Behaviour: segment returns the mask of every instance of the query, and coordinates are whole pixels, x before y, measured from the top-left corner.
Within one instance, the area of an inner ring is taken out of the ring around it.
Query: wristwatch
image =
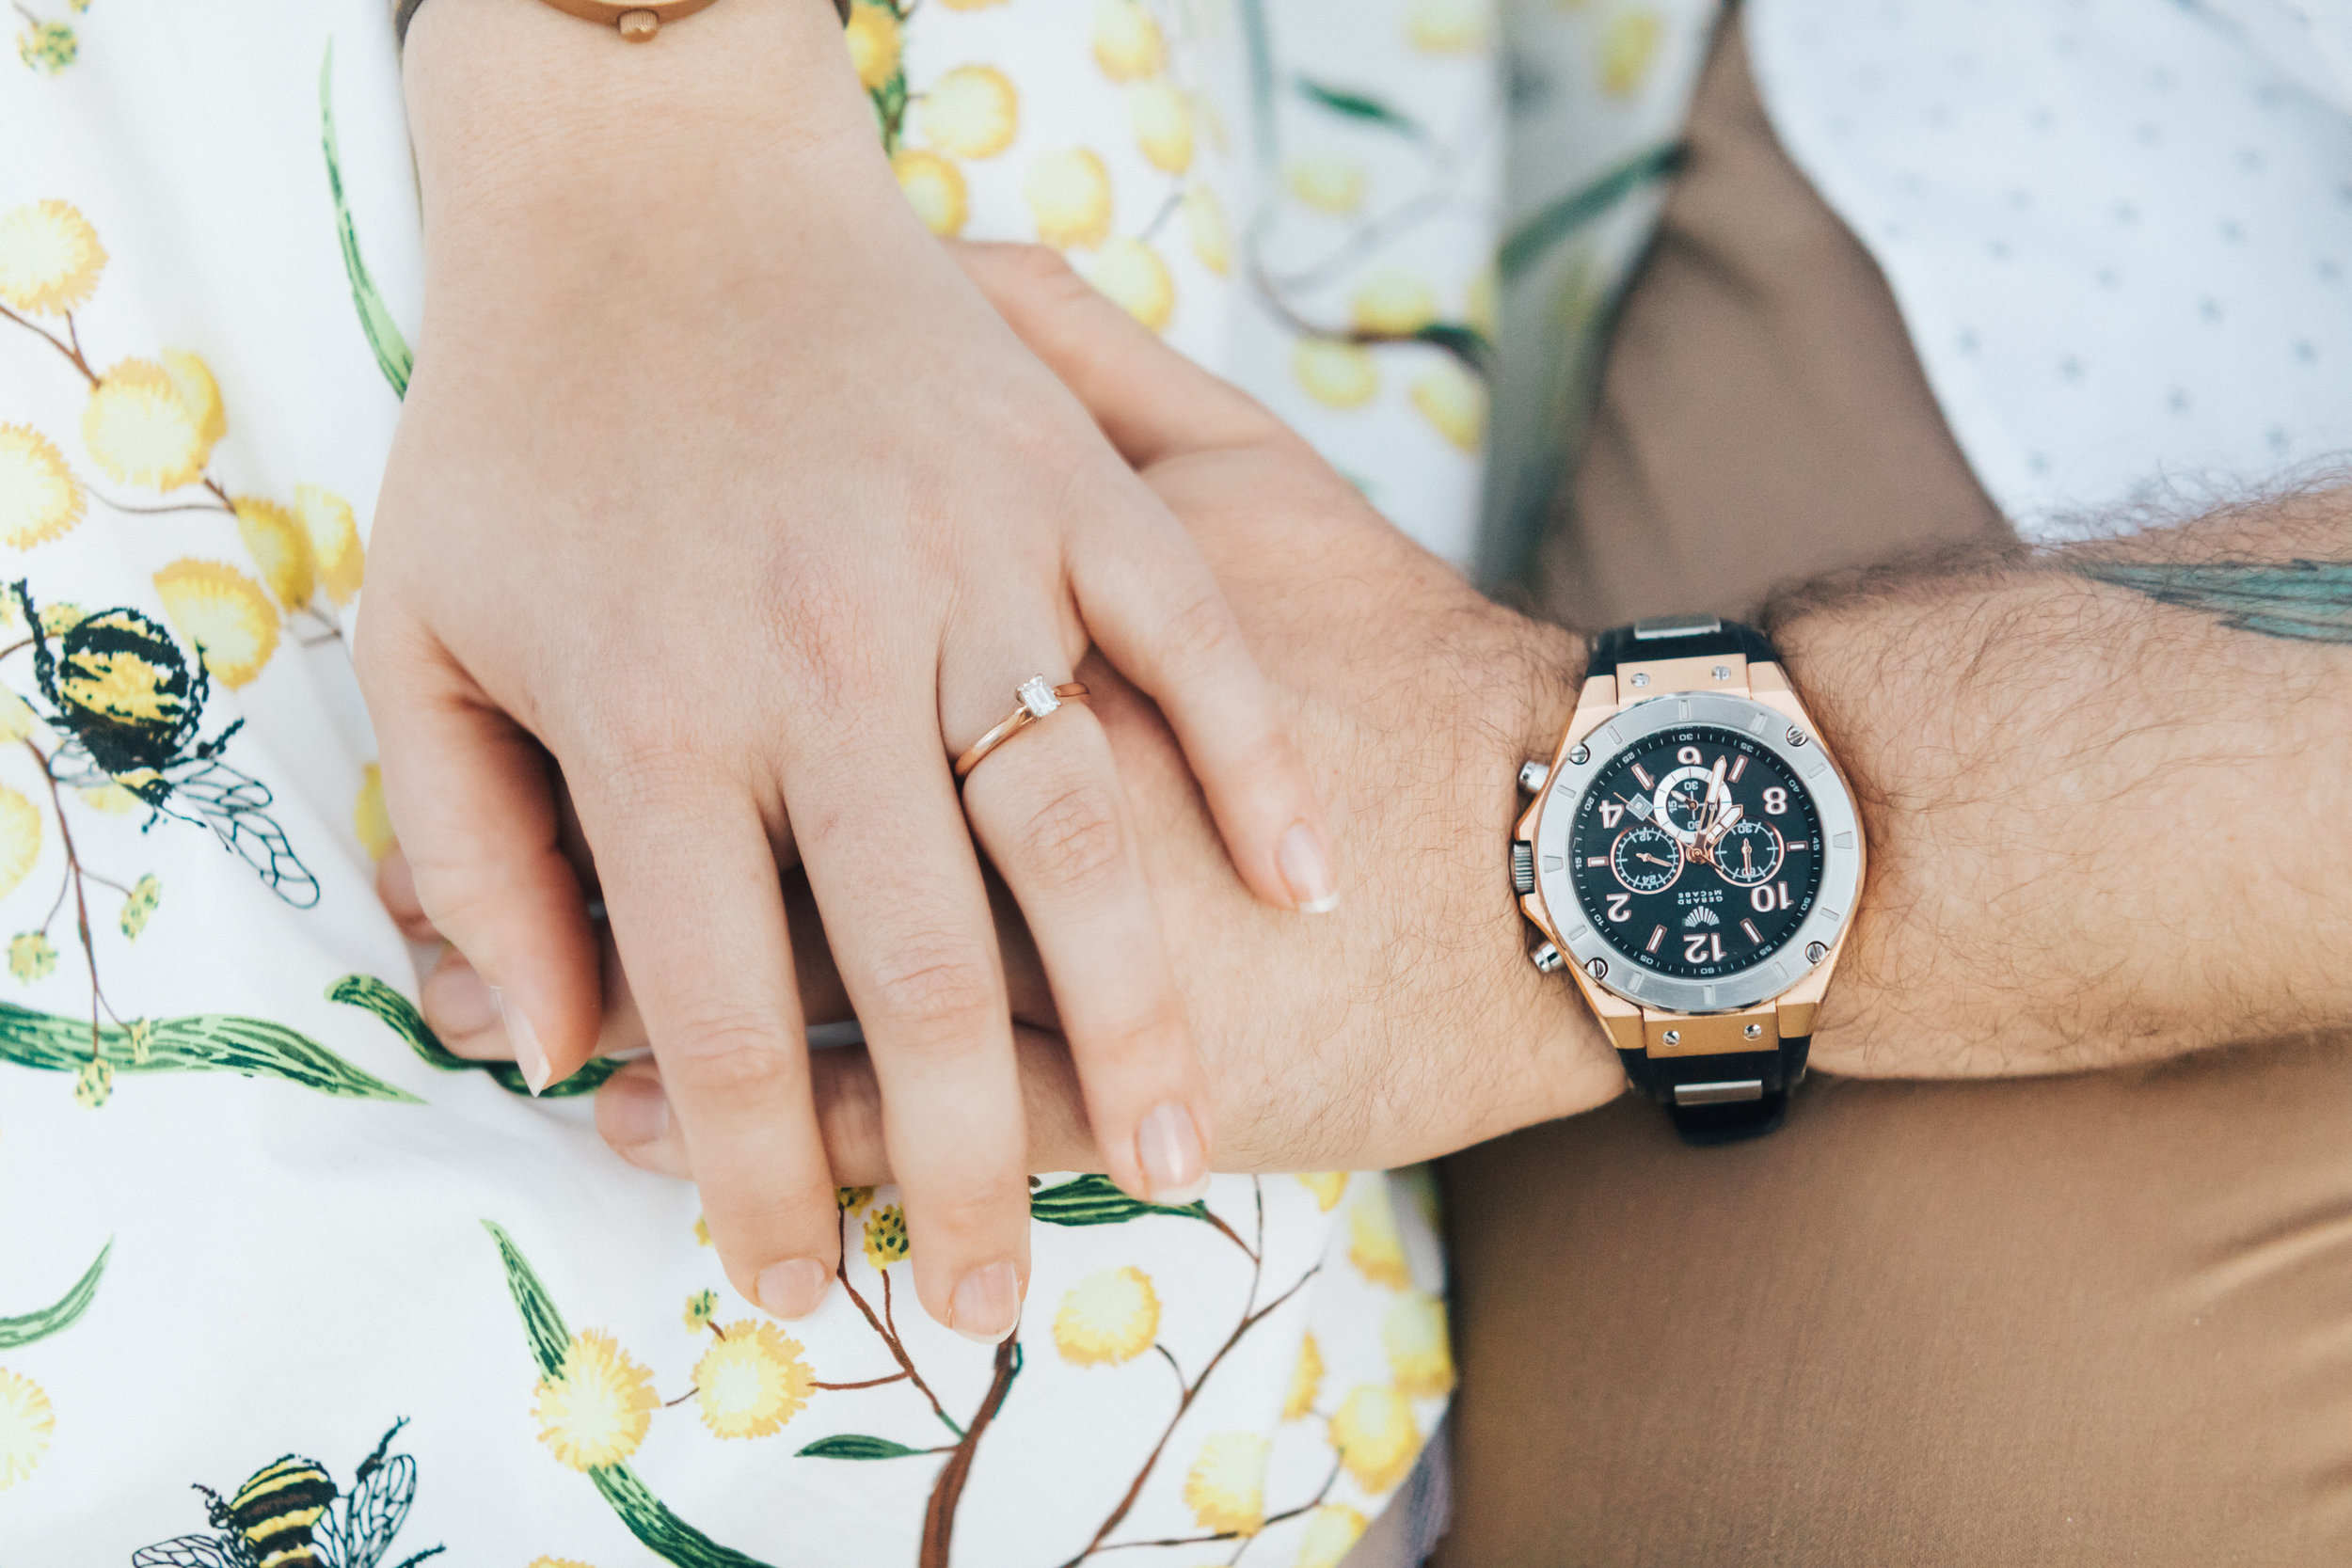
[[[1863,885],[1865,840],[1853,796],[1762,633],[1736,623],[1690,617],[1642,620],[1599,637],[1575,708],[1551,757],[1527,762],[1518,782],[1533,798],[1515,828],[1511,871],[1524,914],[1540,934],[1530,955],[1541,972],[1566,970],[1615,1045],[1632,1088],[1663,1106],[1687,1142],[1721,1144],[1772,1131],[1804,1071],[1815,1011],[1833,974]]]

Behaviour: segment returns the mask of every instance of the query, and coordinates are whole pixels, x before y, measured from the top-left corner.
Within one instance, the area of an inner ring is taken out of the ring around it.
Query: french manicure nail
[[[453,948],[423,980],[421,989],[424,1009],[435,1029],[445,1035],[464,1037],[488,1029],[500,1021],[500,1007],[492,990],[464,956]]]
[[[1309,913],[1326,913],[1335,909],[1339,900],[1332,870],[1320,833],[1306,822],[1295,824],[1284,835],[1278,847],[1278,865],[1299,911]]]
[[[1137,1155],[1145,1176],[1150,1201],[1162,1204],[1187,1204],[1201,1197],[1209,1185],[1202,1143],[1195,1119],[1184,1105],[1171,1101],[1156,1107],[1144,1117],[1137,1132]]]
[[[771,1265],[757,1276],[755,1285],[759,1306],[772,1316],[785,1320],[796,1320],[813,1314],[823,1303],[830,1288],[831,1274],[814,1259],[801,1258]]]
[[[1000,1344],[1017,1324],[1020,1309],[1020,1289],[1016,1270],[1009,1260],[973,1269],[958,1283],[950,1302],[950,1327],[967,1338],[986,1344]]]
[[[612,1140],[631,1147],[655,1143],[666,1133],[671,1120],[666,1095],[659,1083],[647,1077],[626,1076],[616,1079],[599,1093],[599,1109]]]
[[[545,1049],[524,1011],[517,1006],[509,1003],[501,990],[489,988],[516,1053],[516,1061],[528,1087],[534,1098],[542,1094],[551,1079],[551,1066]]]

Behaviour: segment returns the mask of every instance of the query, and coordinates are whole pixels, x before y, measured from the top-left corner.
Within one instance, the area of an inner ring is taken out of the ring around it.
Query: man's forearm
[[[1832,1072],[1931,1076],[2033,1073],[2095,1067],[2352,1024],[2352,836],[2340,824],[2352,798],[2352,490],[2244,510],[2120,542],[1978,559],[1937,571],[1871,574],[1800,596],[1775,615],[1774,636],[1863,801],[1871,852],[1867,895],[1815,1040],[1813,1061]]]

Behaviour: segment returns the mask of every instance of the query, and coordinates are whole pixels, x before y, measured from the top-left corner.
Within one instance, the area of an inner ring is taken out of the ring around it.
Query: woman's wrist
[[[831,207],[862,185],[885,191],[891,183],[873,132],[872,113],[850,66],[830,0],[723,0],[642,46],[533,0],[433,0],[416,15],[403,65],[410,124],[418,157],[429,248],[497,246],[509,236],[530,250],[557,234],[594,251],[652,235],[685,238],[709,227],[710,214],[754,192],[771,198],[751,205],[770,211],[819,198]]]

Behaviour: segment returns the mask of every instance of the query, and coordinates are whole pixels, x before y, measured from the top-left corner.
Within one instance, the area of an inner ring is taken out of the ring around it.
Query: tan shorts
[[[1455,1523],[1438,1561],[1451,1568],[1657,1564],[1662,1568],[2323,1564],[2352,1563],[2352,1039],[2308,1040],[2103,1075],[1978,1085],[1812,1081],[1776,1136],[1724,1149],[1684,1148],[1651,1107],[1628,1101],[1467,1152],[1447,1165],[1462,1390],[1453,1419]],[[1882,278],[1772,141],[1733,25],[1707,71],[1692,126],[1692,160],[1621,319],[1590,444],[1544,554],[1540,593],[1556,614],[1587,627],[1672,610],[1751,610],[1773,582],[1999,529],[1940,419]]]

